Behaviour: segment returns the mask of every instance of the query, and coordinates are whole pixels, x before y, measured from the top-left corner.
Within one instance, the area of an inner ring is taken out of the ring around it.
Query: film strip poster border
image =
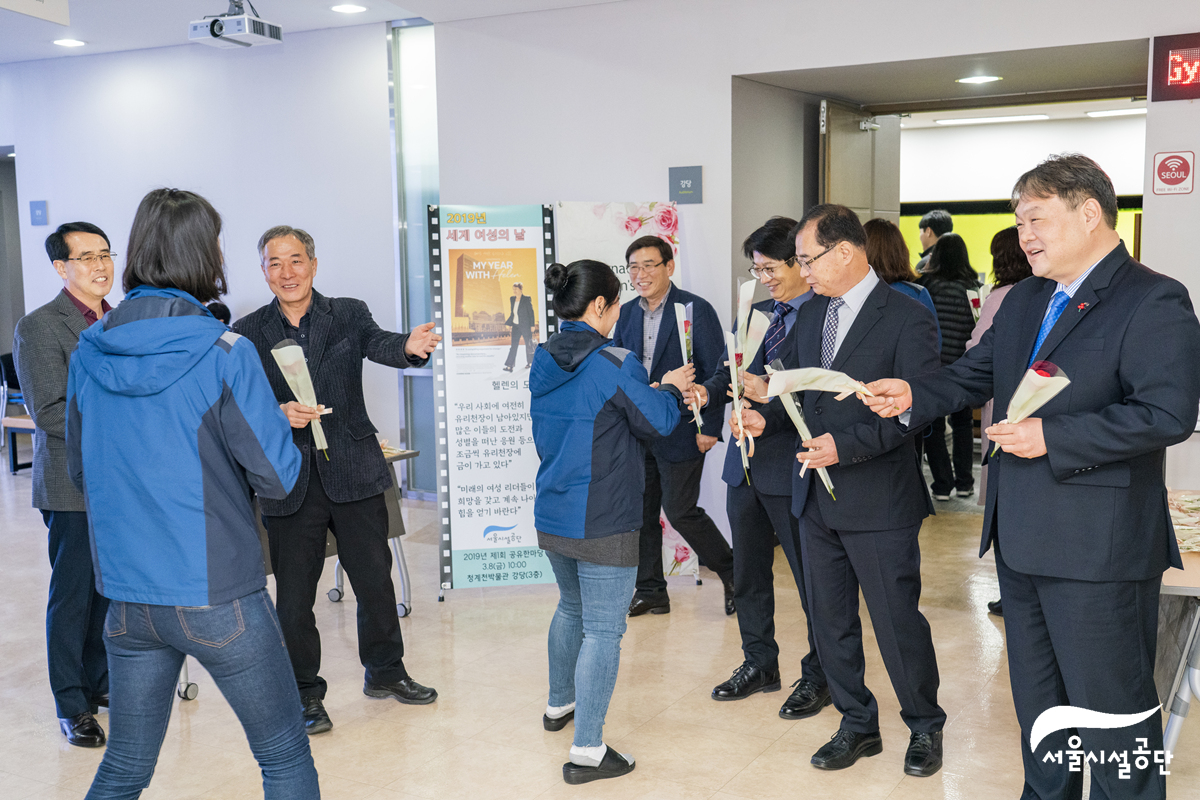
[[[554,216],[554,206],[546,203],[543,207],[544,267],[542,273],[542,280],[544,281],[545,269],[555,262],[557,249]],[[546,336],[542,338],[543,343],[551,335],[556,332],[558,326],[552,305],[553,295],[548,291],[544,291],[545,305],[544,313]]]

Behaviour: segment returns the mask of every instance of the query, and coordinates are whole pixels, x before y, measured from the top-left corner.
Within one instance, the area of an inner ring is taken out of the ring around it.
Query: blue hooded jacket
[[[267,498],[284,498],[296,481],[302,461],[286,417],[280,409],[254,346],[216,320],[196,299],[183,291],[142,286],[131,291],[120,305],[83,333],[69,367],[66,430],[69,475],[84,495],[88,511],[97,591],[112,600],[171,606],[203,606],[227,603],[265,587],[262,551],[252,509],[250,488]]]
[[[530,382],[534,443],[541,461],[536,480],[535,521],[537,531],[574,539],[598,538],[641,528],[645,473],[643,441],[669,434],[680,421],[682,396],[674,386],[651,389],[642,362],[581,321],[563,321],[559,332],[537,348],[531,369]]]

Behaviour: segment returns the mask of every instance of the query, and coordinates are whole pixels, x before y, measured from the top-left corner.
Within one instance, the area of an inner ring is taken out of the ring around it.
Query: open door
[[[821,101],[819,149],[820,168],[819,203],[839,203],[852,208],[863,221],[879,216],[898,224],[900,211],[900,116],[872,116],[850,105],[826,99]]]

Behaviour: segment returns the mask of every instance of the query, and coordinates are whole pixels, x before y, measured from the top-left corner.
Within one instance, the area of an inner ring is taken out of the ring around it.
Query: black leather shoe
[[[665,614],[670,613],[670,604],[669,597],[664,596],[650,600],[635,597],[630,605],[628,615],[631,617],[639,616],[648,612],[655,614]]]
[[[103,730],[89,711],[72,717],[59,719],[60,728],[70,745],[93,748],[104,746],[107,741]]]
[[[779,716],[784,719],[795,720],[806,718],[815,715],[832,702],[828,686],[819,686],[811,681],[802,678],[794,683],[792,692],[779,711]]]
[[[316,696],[302,697],[303,716],[306,733],[310,736],[330,731],[333,727],[332,722],[325,709],[321,698]]]
[[[594,767],[582,766],[570,762],[563,764],[563,776],[566,783],[575,785],[589,782],[600,779],[619,777],[633,771],[635,767],[634,759],[618,753],[609,746],[599,766]]]
[[[812,765],[820,769],[829,770],[845,769],[853,765],[860,757],[877,755],[882,752],[882,741],[879,732],[869,733],[859,733],[842,729],[835,734],[830,741],[820,748],[811,760]]]
[[[547,715],[543,714],[543,725],[545,730],[555,732],[562,730],[574,717],[575,711],[573,709],[560,717],[556,718],[551,718]]]
[[[991,614],[1002,617],[1003,616],[1002,599],[988,602],[987,605],[988,610]]]
[[[107,709],[109,706],[109,695],[107,694],[100,695],[92,699],[89,704],[89,708],[92,714],[94,715],[98,713],[100,707]]]
[[[943,764],[942,749],[943,731],[938,731],[933,733],[914,732],[911,736],[904,762],[904,772],[909,775],[920,777],[929,777],[939,771]]]
[[[729,701],[742,699],[758,692],[774,692],[782,689],[779,670],[763,670],[747,660],[733,672],[731,678],[712,689],[712,699],[720,701]]]
[[[437,691],[418,683],[409,676],[400,681],[388,684],[376,684],[368,682],[364,683],[364,694],[373,697],[391,697],[404,704],[428,704],[434,702],[437,698]]]
[[[723,581],[724,591],[724,597],[725,611],[726,615],[732,615],[736,613],[736,605],[734,596],[735,588],[732,578]]]

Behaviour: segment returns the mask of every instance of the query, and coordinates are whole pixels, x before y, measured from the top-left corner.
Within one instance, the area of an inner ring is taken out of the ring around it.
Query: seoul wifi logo
[[[1168,156],[1159,163],[1156,171],[1159,179],[1162,183],[1173,186],[1182,183],[1190,176],[1190,166],[1187,160],[1179,156]]]

